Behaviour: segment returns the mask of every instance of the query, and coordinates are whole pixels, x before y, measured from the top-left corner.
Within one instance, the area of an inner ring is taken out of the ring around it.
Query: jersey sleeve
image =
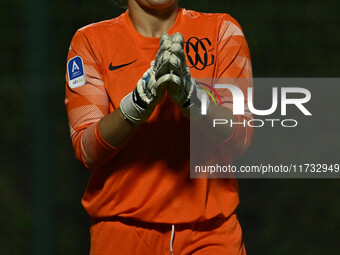
[[[76,158],[82,162],[86,167],[92,169],[97,168],[117,153],[117,149],[105,142],[101,136],[99,130],[99,120],[109,113],[109,99],[104,86],[103,77],[103,72],[101,65],[102,60],[99,54],[88,39],[81,30],[76,32],[73,38],[69,49],[67,61],[66,84],[66,89],[65,102],[68,118],[72,143]]]
[[[250,145],[254,132],[253,128],[247,125],[248,120],[252,119],[252,115],[247,106],[247,89],[253,86],[252,69],[250,55],[248,45],[241,27],[235,19],[228,15],[226,15],[220,25],[218,36],[217,59],[217,67],[215,84],[231,84],[236,86],[243,92],[244,98],[244,114],[240,115],[235,115],[234,130],[232,134],[225,142],[225,147],[233,157],[241,157]],[[222,106],[229,108],[232,112],[233,108],[233,95],[229,89],[218,89],[218,93],[221,99]]]

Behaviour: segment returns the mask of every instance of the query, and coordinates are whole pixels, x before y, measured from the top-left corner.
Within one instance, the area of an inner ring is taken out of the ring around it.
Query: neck
[[[178,6],[177,2],[168,7],[164,8],[156,9],[151,9],[146,7],[139,4],[135,0],[129,1],[128,0],[129,10],[129,17],[133,25],[137,30],[140,33],[144,36],[149,37],[160,37],[164,33],[168,31],[176,20],[178,10]]]

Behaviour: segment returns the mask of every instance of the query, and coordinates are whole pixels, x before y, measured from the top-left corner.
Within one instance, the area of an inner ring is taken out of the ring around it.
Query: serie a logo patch
[[[69,60],[67,64],[68,74],[69,84],[70,88],[76,88],[82,86],[86,83],[86,79],[85,79],[83,62],[82,58],[80,56],[76,56]]]

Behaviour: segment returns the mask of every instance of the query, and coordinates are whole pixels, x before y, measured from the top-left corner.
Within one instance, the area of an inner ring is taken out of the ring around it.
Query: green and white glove
[[[186,60],[183,48],[184,46],[184,38],[179,32],[171,36],[171,53],[169,57],[170,81],[167,89],[168,95],[173,102],[179,106],[181,110],[184,115],[193,119],[198,119],[202,117],[201,110],[201,106],[203,97],[206,97],[207,110],[210,102],[207,98],[206,92],[199,87],[195,79],[191,77],[189,68],[186,63]]]
[[[134,124],[138,124],[147,120],[151,115],[156,105],[161,102],[165,94],[167,86],[170,80],[169,67],[169,57],[171,45],[171,41],[169,36],[166,34],[161,37],[159,49],[155,61],[152,61],[151,66],[144,74],[142,78],[138,82],[136,87],[133,91],[123,98],[120,104],[120,109],[125,119]]]

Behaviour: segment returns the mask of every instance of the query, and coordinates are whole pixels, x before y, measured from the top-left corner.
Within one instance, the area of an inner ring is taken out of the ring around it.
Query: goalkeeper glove
[[[160,37],[159,49],[156,56],[154,66],[156,79],[160,78],[162,75],[170,73],[169,72],[169,68],[171,51],[171,40],[170,36],[166,33],[165,33]]]
[[[198,85],[195,79],[191,77],[189,68],[186,63],[186,60],[183,48],[184,46],[184,38],[179,32],[171,36],[171,53],[169,58],[170,66],[170,81],[167,89],[168,95],[172,101],[179,106],[181,110],[184,115],[193,119],[198,119],[202,117],[201,112],[202,97],[207,97],[206,93]],[[207,104],[207,109],[209,106],[209,100],[206,100]]]
[[[169,65],[168,59],[170,54],[171,40],[169,36],[166,34],[161,37],[159,49],[155,61],[152,61],[151,66],[144,74],[142,78],[138,82],[136,87],[133,91],[123,98],[120,104],[120,110],[126,120],[133,124],[138,124],[147,120],[151,115],[156,105],[160,103],[165,94],[167,85],[170,80],[170,74],[168,73]]]

